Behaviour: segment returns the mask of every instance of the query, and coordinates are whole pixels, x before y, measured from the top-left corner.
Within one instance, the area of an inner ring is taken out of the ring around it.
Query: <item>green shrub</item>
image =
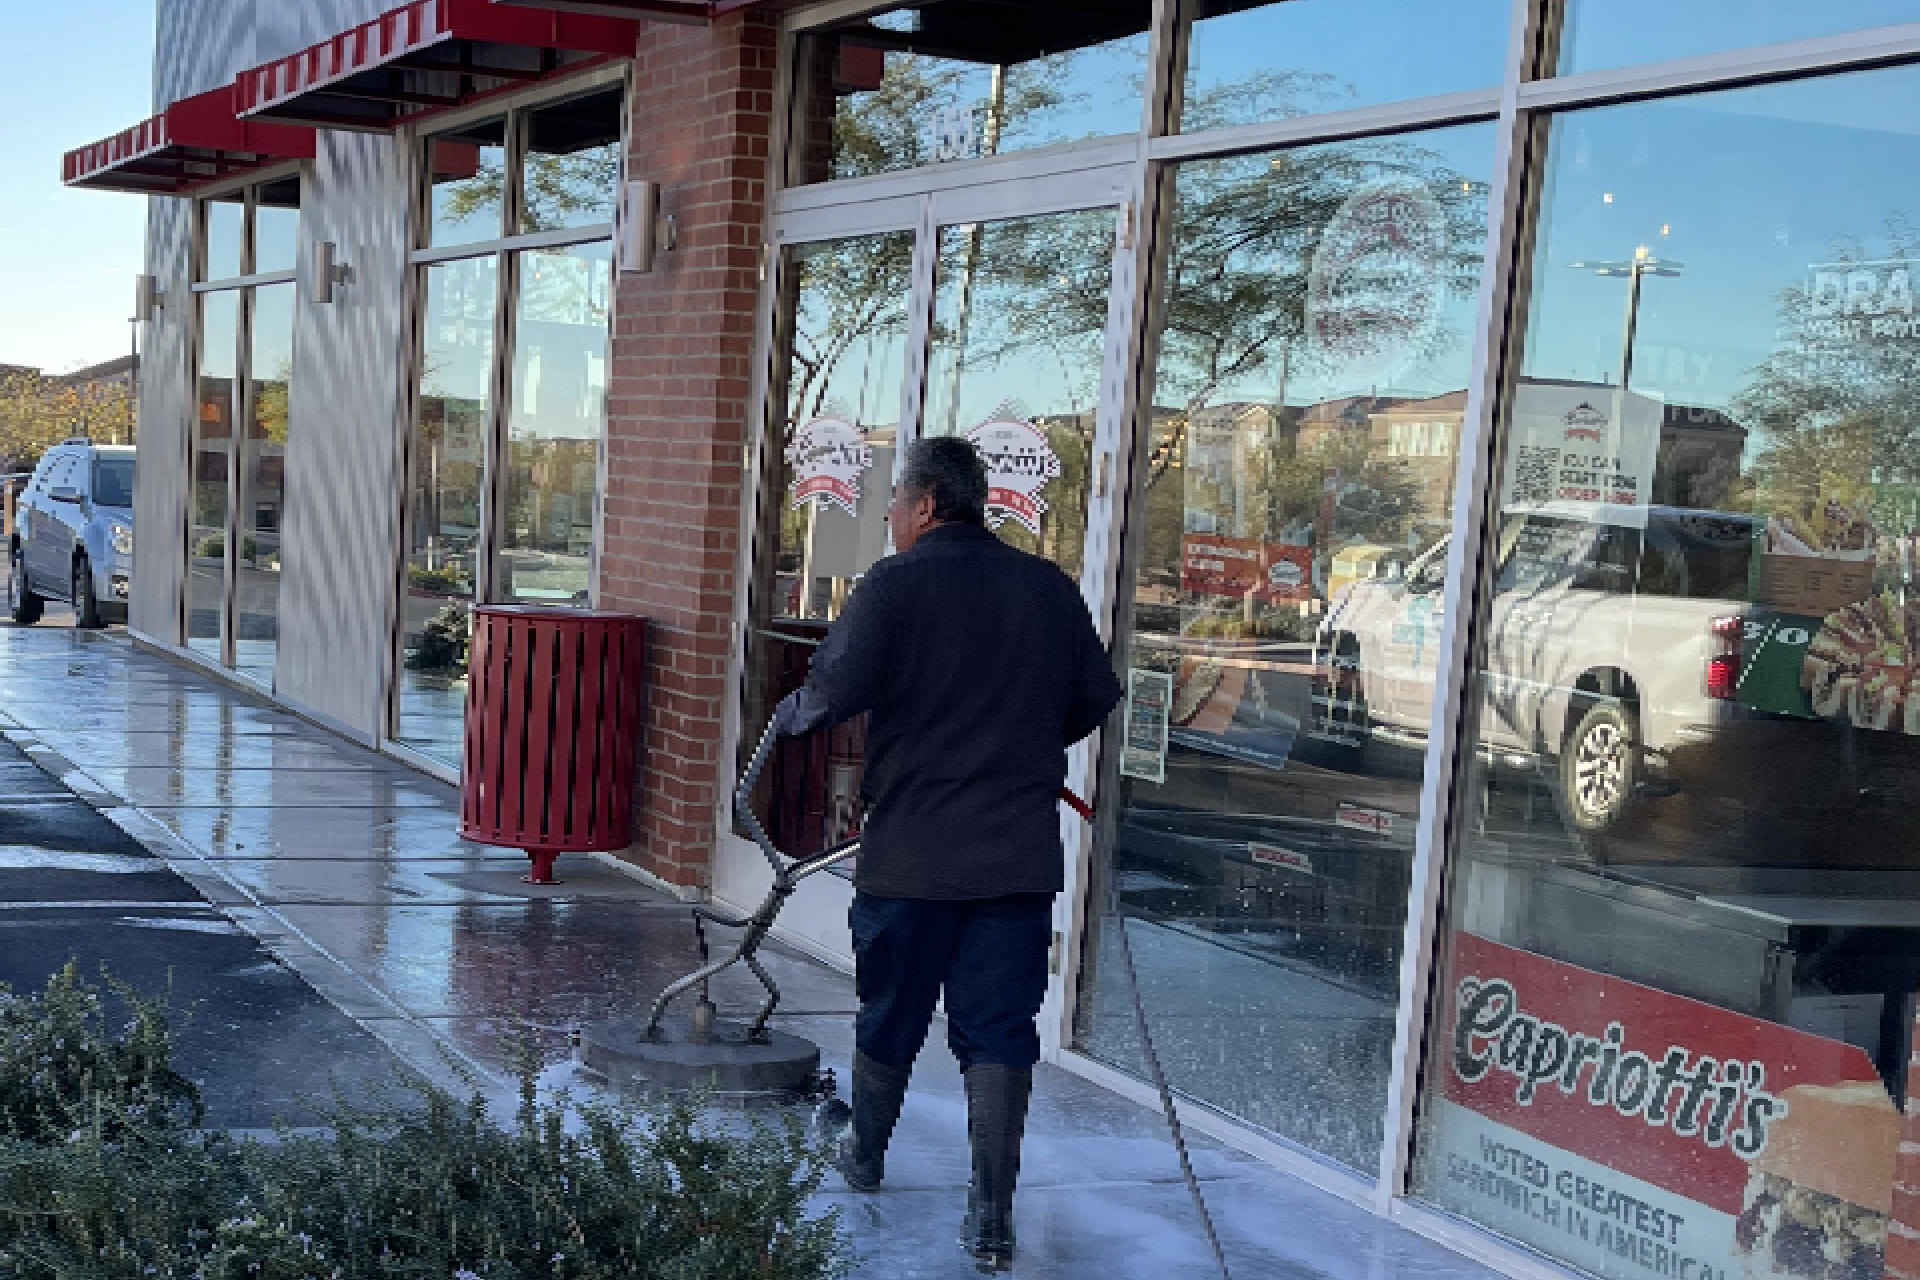
[[[469,608],[464,603],[454,602],[441,607],[423,626],[416,647],[407,654],[406,664],[410,669],[433,672],[459,672],[465,668],[470,643],[471,627]]]
[[[441,594],[471,591],[471,585],[464,575],[451,568],[431,568],[419,566],[409,566],[407,572],[410,586],[422,592]]]
[[[51,977],[42,993],[21,997],[0,983],[0,1131],[27,1142],[52,1142],[103,1116],[109,1124],[197,1124],[203,1112],[198,1088],[172,1067],[173,1033],[167,1000],[147,997],[109,978],[109,985],[125,1006],[127,1020],[117,1036],[109,1028],[105,992],[80,978],[71,962]]]
[[[532,1060],[521,1068],[520,1105],[511,1122],[502,1124],[477,1095],[466,1101],[417,1082],[395,1086],[366,1103],[334,1102],[322,1131],[283,1132],[270,1144],[196,1128],[179,1106],[123,1106],[126,1095],[84,1090],[67,1113],[76,1127],[0,1134],[0,1275],[21,1280],[674,1280],[831,1280],[847,1270],[848,1255],[836,1217],[806,1211],[826,1166],[798,1122],[722,1122],[688,1102],[651,1106],[537,1099]],[[24,1089],[20,1064],[10,1058],[0,1088]],[[136,1018],[127,1035],[150,1051],[158,1043]],[[68,974],[57,1005],[86,987]]]

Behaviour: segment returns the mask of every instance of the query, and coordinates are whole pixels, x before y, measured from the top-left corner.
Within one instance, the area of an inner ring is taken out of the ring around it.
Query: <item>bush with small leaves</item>
[[[22,1125],[0,1135],[0,1274],[15,1280],[403,1280],[836,1280],[851,1261],[836,1215],[808,1210],[827,1163],[798,1120],[720,1119],[689,1100],[655,1105],[542,1099],[535,1090],[538,1057],[522,1056],[518,1112],[503,1122],[478,1094],[466,1100],[419,1082],[401,1081],[363,1101],[335,1100],[320,1130],[284,1131],[267,1143],[196,1127],[197,1108],[148,1103],[154,1072],[86,1072],[58,1087],[69,1128]],[[126,1059],[170,1073],[164,1006],[121,989],[121,998],[143,1013],[111,1047],[133,1046]],[[70,1026],[100,995],[67,973],[41,1001],[56,1028]]]

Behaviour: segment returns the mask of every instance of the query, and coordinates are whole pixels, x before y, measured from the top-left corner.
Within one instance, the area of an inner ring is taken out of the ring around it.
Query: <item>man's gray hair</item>
[[[984,524],[988,484],[985,462],[972,442],[962,437],[930,437],[916,440],[906,448],[898,483],[913,496],[930,495],[934,501],[934,517],[938,522]]]

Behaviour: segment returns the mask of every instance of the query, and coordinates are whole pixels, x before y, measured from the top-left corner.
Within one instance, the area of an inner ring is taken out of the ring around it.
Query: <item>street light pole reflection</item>
[[[1578,261],[1568,265],[1575,269],[1591,270],[1597,276],[1629,279],[1629,284],[1623,335],[1620,388],[1623,394],[1629,389],[1633,364],[1635,342],[1643,279],[1647,276],[1678,277],[1685,265],[1675,260],[1658,258],[1643,244],[1637,248],[1631,260]]]

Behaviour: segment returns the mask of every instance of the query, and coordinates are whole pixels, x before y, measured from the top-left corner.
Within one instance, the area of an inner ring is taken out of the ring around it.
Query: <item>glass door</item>
[[[803,681],[811,654],[865,571],[889,551],[885,519],[898,450],[920,435],[964,436],[976,442],[989,463],[989,523],[1004,541],[1053,560],[1081,583],[1098,617],[1108,580],[1106,491],[1122,411],[1110,389],[1120,386],[1116,353],[1125,347],[1115,284],[1123,271],[1121,185],[1106,174],[1014,200],[983,189],[943,193],[915,202],[918,226],[790,245],[782,259],[769,443],[744,709],[745,737],[753,739],[780,697]],[[778,844],[793,854],[826,848],[859,830],[863,729],[858,722],[784,747],[765,774],[761,809]]]

